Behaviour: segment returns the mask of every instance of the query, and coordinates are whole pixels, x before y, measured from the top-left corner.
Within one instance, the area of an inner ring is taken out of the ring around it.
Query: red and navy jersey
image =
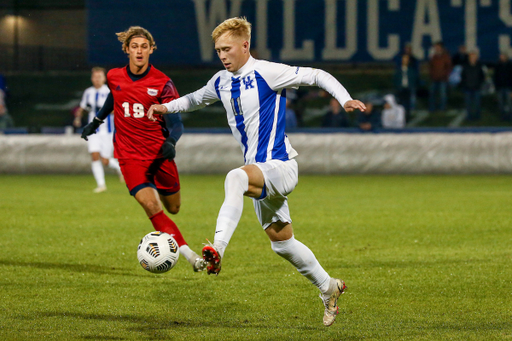
[[[157,121],[152,121],[147,118],[147,112],[151,105],[165,103],[180,97],[171,79],[163,73],[150,65],[148,71],[139,78],[130,77],[128,67],[111,69],[107,75],[107,82],[114,100],[114,121],[116,129],[114,137],[114,157],[118,159],[130,159],[149,160],[161,157],[160,149],[168,134],[164,120],[161,116],[157,116]]]

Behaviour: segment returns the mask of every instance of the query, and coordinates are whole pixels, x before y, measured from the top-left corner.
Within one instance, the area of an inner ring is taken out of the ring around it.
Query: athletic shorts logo
[[[119,84],[116,89],[116,91],[121,91],[121,88]]]
[[[147,93],[151,96],[157,96],[158,92],[158,90],[156,89],[152,89],[148,88],[147,91]]]

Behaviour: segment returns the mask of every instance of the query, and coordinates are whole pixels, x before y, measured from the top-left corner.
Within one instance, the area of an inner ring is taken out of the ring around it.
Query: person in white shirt
[[[103,166],[107,166],[116,170],[116,171],[122,182],[122,177],[118,161],[117,159],[113,158],[113,143],[114,123],[113,116],[111,113],[104,122],[107,124],[102,124],[98,129],[97,133],[90,136],[88,140],[88,150],[92,157],[91,167],[97,186],[93,191],[95,193],[100,193],[107,190],[105,179],[105,175]],[[92,121],[105,102],[110,91],[106,83],[106,69],[99,67],[92,68],[91,81],[93,85],[85,90],[80,103],[80,106],[75,113],[75,118],[73,123],[75,127],[80,127],[83,114],[88,112],[88,122]]]
[[[226,69],[215,74],[204,87],[192,93],[163,105],[153,105],[148,111],[148,118],[153,119],[155,114],[161,114],[194,111],[221,100],[226,111],[229,125],[235,138],[240,143],[246,165],[228,172],[225,182],[225,199],[218,216],[214,243],[203,247],[203,258],[208,263],[207,272],[217,274],[221,271],[221,259],[241,217],[244,195],[252,198],[258,219],[270,239],[273,251],[290,262],[302,274],[320,289],[325,308],[323,322],[327,327],[333,323],[338,311],[337,300],[345,288],[343,280],[333,278],[324,270],[310,249],[294,238],[287,198],[298,182],[298,166],[294,158],[298,155],[291,145],[285,133],[286,88],[297,88],[302,85],[316,85],[326,90],[338,100],[347,111],[365,110],[364,104],[357,100],[353,100],[345,89],[333,76],[322,70],[305,67],[296,67],[255,59],[250,54],[251,24],[244,18],[230,18],[216,27],[212,34],[218,56]]]
[[[384,109],[382,112],[382,124],[383,128],[390,129],[401,129],[405,127],[406,116],[404,107],[396,102],[395,95],[389,94],[383,97],[385,102]]]

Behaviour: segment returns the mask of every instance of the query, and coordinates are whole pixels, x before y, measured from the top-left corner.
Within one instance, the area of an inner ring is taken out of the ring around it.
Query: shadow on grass
[[[192,328],[236,329],[269,330],[280,329],[284,328],[290,330],[303,331],[322,331],[326,327],[320,326],[291,325],[284,327],[280,324],[276,325],[265,321],[235,320],[227,321],[220,318],[214,323],[210,320],[188,320],[172,318],[168,319],[164,319],[160,317],[152,317],[126,314],[127,315],[100,314],[68,312],[42,312],[27,316],[18,316],[22,319],[32,320],[39,317],[47,317],[51,318],[55,317],[62,319],[68,318],[99,321],[129,323],[137,325],[133,327],[124,326],[126,331],[146,334],[147,339],[153,339],[157,336],[166,339],[173,331],[181,333],[190,333]],[[104,335],[102,336],[91,335],[86,338],[97,339],[124,339],[122,338],[110,338]]]
[[[48,269],[52,270],[59,269],[74,272],[81,273],[88,272],[86,273],[107,274],[125,276],[129,276],[140,277],[134,274],[133,274],[126,268],[121,268],[97,265],[89,264],[71,264],[61,263],[39,262],[25,262],[14,260],[10,260],[0,259],[0,265],[9,266],[13,266],[28,267],[42,269]]]

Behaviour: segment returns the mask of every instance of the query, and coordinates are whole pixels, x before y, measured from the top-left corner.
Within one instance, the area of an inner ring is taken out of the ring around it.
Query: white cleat
[[[202,258],[198,257],[195,261],[193,265],[193,268],[194,272],[200,272],[206,270],[207,264]]]
[[[344,291],[346,288],[345,284],[342,280],[338,279],[333,279],[335,282],[335,287],[331,294],[324,295],[320,294],[320,298],[321,298],[324,304],[325,308],[323,319],[323,324],[326,326],[330,326],[334,323],[337,313],[338,315],[338,310],[337,301],[339,297]]]
[[[106,191],[107,189],[107,187],[105,186],[99,186],[93,190],[93,193],[101,193]]]

